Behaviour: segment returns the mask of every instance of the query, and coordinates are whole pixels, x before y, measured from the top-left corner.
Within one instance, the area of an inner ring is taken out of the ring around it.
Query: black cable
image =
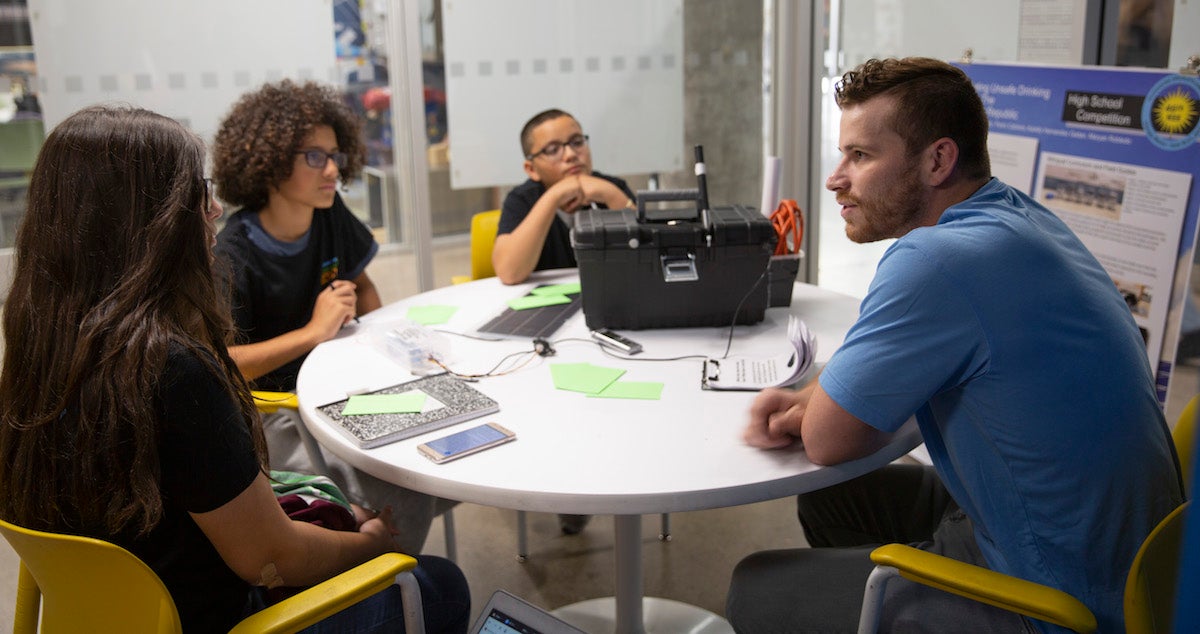
[[[686,355],[677,357],[665,358],[658,358],[620,354],[608,347],[592,339],[588,339],[576,337],[569,337],[555,340],[551,343],[555,344],[566,342],[575,341],[593,344],[599,347],[600,350],[607,355],[618,359],[634,361],[674,361],[691,359],[695,358],[702,359],[707,358],[706,355]]]
[[[726,348],[721,359],[728,358],[731,348],[734,331],[737,324],[738,316],[743,305],[766,276],[770,269],[770,259],[768,258],[767,266],[758,277],[755,282],[740,300],[733,314],[733,319],[729,331]]]
[[[520,369],[537,357],[547,355],[539,352],[535,343],[535,348],[531,350],[525,350],[507,354],[486,372],[473,374],[463,373],[454,370],[438,359],[431,356],[427,359],[435,364],[447,373],[464,380],[470,381],[512,373]],[[582,342],[595,345],[605,354],[614,358],[629,361],[639,361],[662,362],[695,359],[706,359],[707,355],[687,355],[665,358],[658,358],[639,356],[629,356],[620,354],[590,338],[567,337],[547,342],[542,340],[552,346],[565,342]],[[524,355],[528,356],[517,365],[500,371],[501,367],[511,359]],[[486,341],[507,341],[507,339],[489,339],[448,331],[437,330],[449,334],[457,334],[464,337]]]
[[[456,377],[467,380],[475,380],[495,376],[501,376],[515,371],[527,364],[534,358],[538,356],[537,352],[533,350],[529,350],[512,353],[506,355],[490,369],[482,373],[472,374],[462,373],[452,369],[439,360],[431,356],[428,359],[448,373]],[[501,371],[498,370],[510,359],[523,355],[529,355],[526,359],[518,365]]]

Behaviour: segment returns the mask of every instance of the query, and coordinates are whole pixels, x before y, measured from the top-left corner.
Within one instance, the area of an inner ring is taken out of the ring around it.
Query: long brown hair
[[[262,464],[266,462],[265,443],[249,391],[223,344],[231,330],[229,311],[214,289],[210,247],[212,231],[205,219],[204,147],[199,138],[172,119],[133,107],[92,107],[77,112],[58,124],[46,140],[33,169],[25,218],[16,238],[14,282],[3,310],[5,344],[0,391],[0,515],[31,528],[71,530],[75,522],[113,533],[129,528],[143,534],[159,522],[163,508],[158,450],[159,427],[155,395],[171,345],[183,346],[207,364],[241,406]]]

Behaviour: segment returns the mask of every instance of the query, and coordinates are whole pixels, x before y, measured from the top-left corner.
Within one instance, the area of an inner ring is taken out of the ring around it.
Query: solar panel
[[[582,294],[577,292],[565,294],[571,301],[567,303],[520,310],[508,308],[478,328],[478,332],[517,337],[547,338],[560,328],[562,324],[582,307]]]

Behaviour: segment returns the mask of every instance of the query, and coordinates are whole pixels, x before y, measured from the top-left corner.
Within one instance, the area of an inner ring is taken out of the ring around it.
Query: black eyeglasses
[[[335,152],[329,153],[322,150],[314,149],[299,151],[295,153],[304,155],[306,164],[315,169],[322,169],[326,166],[328,161],[332,160],[338,169],[344,169],[348,162],[348,155],[341,152]]]
[[[587,146],[588,140],[588,135],[578,134],[563,142],[555,141],[548,144],[538,151],[530,154],[526,157],[529,161],[537,157],[542,156],[551,160],[556,160],[560,159],[564,148],[569,147],[577,153]]]

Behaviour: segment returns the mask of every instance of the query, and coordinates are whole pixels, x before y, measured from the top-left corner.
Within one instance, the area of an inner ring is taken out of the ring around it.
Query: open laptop
[[[526,602],[502,590],[497,590],[492,596],[469,631],[469,634],[586,634],[585,632],[551,615],[544,610]]]

